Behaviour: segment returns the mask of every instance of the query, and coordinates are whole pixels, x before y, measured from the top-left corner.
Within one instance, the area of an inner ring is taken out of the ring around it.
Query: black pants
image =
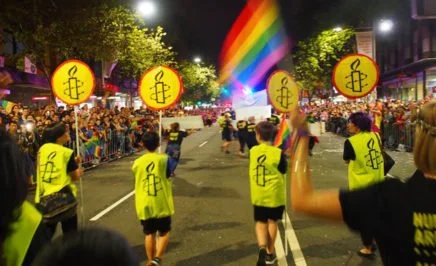
[[[240,145],[240,152],[243,153],[244,153],[245,144],[246,140],[245,142],[245,137],[243,136],[238,136],[239,141]]]
[[[371,232],[367,231],[361,231],[360,234],[361,234],[361,238],[362,242],[365,247],[371,247],[374,242],[374,236]]]
[[[76,232],[78,229],[78,219],[77,215],[74,216],[65,220],[61,221],[62,229],[62,231],[64,235],[70,232]],[[51,235],[52,238],[55,234],[57,223],[55,224],[47,224],[46,227],[48,231]]]
[[[309,139],[309,150],[312,150],[314,148],[315,144],[315,137],[311,136]]]

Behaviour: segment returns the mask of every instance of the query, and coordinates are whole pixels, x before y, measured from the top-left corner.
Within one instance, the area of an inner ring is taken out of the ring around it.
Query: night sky
[[[218,65],[218,58],[222,45],[227,33],[242,10],[247,0],[159,0],[159,6],[160,12],[158,17],[150,23],[151,26],[162,25],[168,33],[167,38],[168,42],[174,46],[181,58],[190,59],[197,55],[202,57],[206,63]],[[313,16],[321,11],[329,9],[336,0],[280,0],[282,14],[286,24],[288,32],[294,43],[298,40],[310,35],[315,31],[318,25]]]

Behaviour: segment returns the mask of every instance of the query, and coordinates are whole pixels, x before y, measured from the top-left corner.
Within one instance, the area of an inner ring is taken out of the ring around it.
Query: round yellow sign
[[[353,99],[364,97],[376,88],[380,77],[378,65],[372,59],[367,56],[359,54],[351,54],[342,59],[334,68],[332,80],[334,87],[337,89],[339,93],[348,98]]]
[[[77,105],[87,101],[94,91],[96,83],[94,74],[87,64],[78,60],[68,60],[59,65],[52,76],[51,81],[52,90],[56,97],[60,99],[63,102],[70,105]]]
[[[177,103],[180,98],[182,91],[182,82],[180,77],[176,71],[168,67],[158,66],[160,67],[155,67],[144,73],[140,81],[139,88],[139,94],[144,103],[151,109],[157,111],[162,110],[168,108]]]
[[[288,72],[282,70],[278,70],[273,73],[269,78],[267,84],[267,89],[268,97],[270,102],[276,110],[280,112],[285,113],[292,111],[298,104],[299,96],[299,90],[298,86],[291,76]]]

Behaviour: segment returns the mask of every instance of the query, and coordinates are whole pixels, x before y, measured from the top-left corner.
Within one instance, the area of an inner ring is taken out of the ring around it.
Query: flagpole
[[[161,153],[162,136],[162,112],[160,109],[159,114],[159,139],[160,143],[159,148],[159,153]]]
[[[85,225],[84,204],[85,200],[84,201],[83,184],[83,180],[82,182],[83,177],[82,175],[79,179],[79,187],[81,200],[80,209],[82,226],[86,226]],[[76,153],[80,158],[80,150],[79,133],[78,114],[78,106],[75,106],[74,108],[75,120],[75,125],[76,145]],[[81,159],[78,166],[80,170],[81,167],[82,165]]]

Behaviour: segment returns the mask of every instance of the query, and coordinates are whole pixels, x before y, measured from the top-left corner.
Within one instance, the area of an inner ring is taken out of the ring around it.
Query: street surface
[[[182,145],[182,160],[176,172],[173,188],[176,213],[173,218],[173,230],[170,237],[170,244],[164,259],[164,265],[203,265],[207,266],[230,265],[255,265],[257,257],[257,249],[250,201],[248,171],[248,157],[242,158],[237,155],[239,142],[232,143],[232,154],[225,154],[220,151],[221,140],[218,127],[210,127],[189,136]],[[136,156],[131,156],[99,167],[85,173],[83,180],[83,189],[84,200],[78,200],[83,204],[86,226],[100,226],[116,230],[125,236],[143,261],[147,260],[143,246],[144,238],[141,227],[136,217],[133,192],[134,186],[134,179],[130,169]],[[283,224],[280,227],[280,236],[276,244],[280,265],[381,265],[379,257],[373,262],[361,258],[355,253],[361,246],[359,234],[351,232],[345,225],[322,221],[295,214],[288,210],[286,235]],[[315,147],[311,163],[315,188],[335,188],[347,186],[347,168],[342,159],[343,138],[326,132],[320,139],[321,143]],[[397,162],[390,174],[404,178],[412,174],[414,169],[411,153],[389,152]],[[288,256],[284,255],[285,240],[290,244]]]

